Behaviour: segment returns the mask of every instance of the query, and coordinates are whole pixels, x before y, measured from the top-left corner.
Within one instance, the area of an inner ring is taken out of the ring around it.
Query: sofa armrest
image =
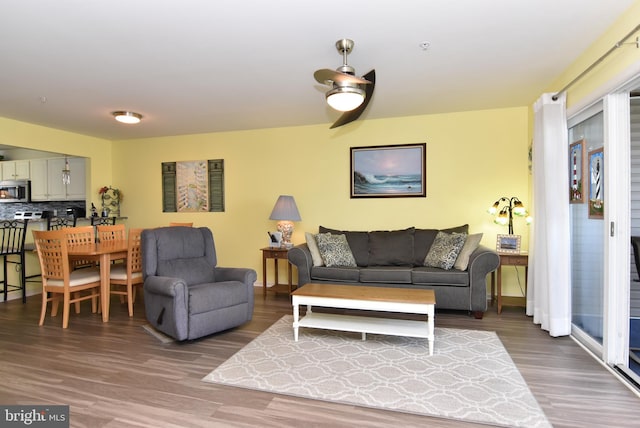
[[[470,255],[468,268],[470,288],[470,310],[474,312],[484,312],[487,308],[487,297],[486,276],[497,269],[500,263],[500,259],[496,251],[481,245]]]
[[[288,252],[288,261],[297,268],[298,276],[297,286],[299,287],[307,283],[311,282],[311,269],[313,265],[312,257],[306,242],[293,247]]]

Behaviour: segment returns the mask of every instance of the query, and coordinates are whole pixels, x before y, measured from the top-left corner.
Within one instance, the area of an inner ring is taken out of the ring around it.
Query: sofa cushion
[[[388,231],[373,231],[369,233],[369,266],[412,266],[413,262],[414,234],[415,228],[412,227],[404,230]]]
[[[321,226],[319,228],[319,233],[344,234],[346,237],[354,257],[358,266],[368,266],[369,252],[369,233],[365,231],[342,231]]]
[[[414,236],[414,266],[423,266],[427,254],[432,245],[439,230],[435,229],[415,229]],[[468,223],[460,226],[459,226],[441,230],[447,233],[468,233]]]
[[[313,263],[313,266],[323,266],[323,261],[318,248],[315,237],[312,233],[306,232],[305,235],[305,239],[311,255]]]
[[[483,235],[482,233],[476,234],[468,235],[462,248],[454,264],[453,268],[460,270],[466,270],[468,266],[469,260],[470,255],[476,250],[479,245]]]
[[[360,277],[359,268],[337,267],[312,267],[311,272],[311,279],[338,282],[358,282]]]
[[[439,268],[429,267],[414,267],[412,270],[412,284],[437,285],[465,286],[469,286],[469,276],[468,271],[448,270],[444,270]]]
[[[360,268],[360,282],[365,283],[403,283],[410,284],[412,280],[412,274],[411,276],[412,267],[408,266],[370,266],[366,267]]]
[[[459,253],[463,246],[467,236],[467,234],[438,232],[434,241],[426,257],[425,256],[424,266],[429,267],[435,267],[447,270],[452,268],[457,258]]]
[[[319,251],[323,261],[323,264],[328,267],[340,266],[349,267],[357,267],[356,263],[348,243],[345,235],[334,235],[330,233],[316,234],[315,236]]]

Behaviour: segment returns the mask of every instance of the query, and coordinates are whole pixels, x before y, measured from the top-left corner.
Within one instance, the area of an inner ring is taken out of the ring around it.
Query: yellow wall
[[[494,225],[486,210],[500,196],[519,196],[527,206],[528,184],[527,152],[528,142],[528,107],[513,108],[355,122],[342,128],[329,130],[327,125],[191,135],[113,142],[7,119],[0,117],[0,144],[88,157],[91,171],[87,179],[88,201],[98,203],[97,188],[108,184],[118,188],[123,192],[122,215],[127,216],[129,227],[152,227],[165,225],[172,221],[192,221],[198,226],[211,227],[215,236],[220,265],[252,267],[261,273],[261,255],[258,249],[267,245],[266,230],[275,230],[275,222],[267,219],[279,194],[292,194],[295,198],[303,220],[295,224],[294,243],[304,242],[304,231],[316,232],[319,225],[330,227],[361,230],[406,228],[410,226],[442,228],[469,223],[471,232],[484,232],[484,245],[495,247],[495,234],[506,233],[506,227]],[[349,148],[358,146],[418,143],[427,142],[427,198],[349,199]],[[225,160],[225,213],[161,213],[161,162],[218,158]],[[511,273],[505,270],[505,295],[521,295],[516,282],[508,280]],[[521,218],[515,220],[515,233],[522,235],[525,249],[528,230]]]
[[[619,75],[626,69],[640,61],[640,50],[636,45],[636,36],[640,36],[640,32],[629,38],[625,43],[615,50],[604,60],[567,90],[567,107],[569,108],[579,103],[595,91],[604,86],[615,76]],[[637,0],[609,29],[591,47],[581,54],[575,62],[561,74],[549,88],[547,92],[555,92],[577,77],[637,26],[640,22],[640,0]]]
[[[484,232],[484,244],[495,248],[495,234],[506,233],[506,227],[494,225],[486,210],[500,196],[519,196],[527,205],[528,183],[527,151],[528,116],[527,107],[362,121],[331,131],[327,125],[254,130],[120,141],[113,144],[113,185],[123,191],[122,214],[128,216],[130,227],[151,227],[165,225],[172,221],[193,221],[196,226],[206,226],[214,230],[220,265],[252,267],[261,273],[261,249],[268,241],[266,230],[275,230],[275,222],[267,219],[279,194],[292,194],[295,198],[303,220],[295,224],[293,243],[304,242],[304,231],[317,232],[318,225],[355,230],[392,229],[410,227],[449,227],[469,222],[471,232]],[[350,147],[416,143],[427,142],[427,198],[349,199]],[[226,211],[222,213],[161,213],[161,162],[224,158],[225,174]],[[518,218],[514,232],[522,235],[526,244],[527,226]]]

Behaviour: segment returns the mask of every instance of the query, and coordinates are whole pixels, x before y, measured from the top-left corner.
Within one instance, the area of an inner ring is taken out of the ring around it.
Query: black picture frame
[[[426,197],[426,143],[417,143],[415,144],[351,147],[350,152],[350,198]]]

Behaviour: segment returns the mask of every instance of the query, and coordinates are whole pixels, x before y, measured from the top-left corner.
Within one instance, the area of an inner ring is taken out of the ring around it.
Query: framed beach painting
[[[415,144],[379,146],[351,147],[351,198],[407,197],[426,197],[426,143],[419,143]]]
[[[584,182],[585,158],[585,140],[582,139],[570,144],[569,149],[569,203],[584,203],[586,194]]]
[[[588,218],[595,219],[604,219],[604,156],[603,147],[588,152],[589,175],[590,175]]]

